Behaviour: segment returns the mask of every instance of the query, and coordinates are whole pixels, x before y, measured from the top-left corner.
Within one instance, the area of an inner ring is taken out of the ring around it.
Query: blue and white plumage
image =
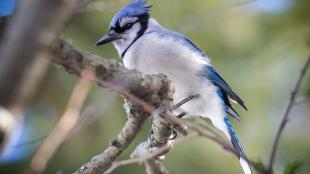
[[[149,17],[150,6],[146,6],[145,0],[138,0],[127,5],[116,14],[112,20],[109,33],[98,41],[96,45],[101,45],[112,41],[123,61],[125,67],[132,69],[136,69],[146,74],[154,74],[161,73],[166,75],[174,84],[176,90],[173,97],[175,102],[181,101],[191,95],[199,94],[199,97],[192,100],[186,103],[179,108],[176,113],[186,112],[191,116],[200,116],[209,118],[216,128],[220,129],[231,141],[234,147],[240,153],[240,162],[245,174],[252,174],[248,164],[245,160],[246,156],[229,120],[227,114],[239,120],[239,116],[231,106],[230,101],[234,101],[246,109],[244,103],[221,77],[212,66],[206,54],[192,42],[187,38],[179,33],[168,30],[163,27],[154,19]]]

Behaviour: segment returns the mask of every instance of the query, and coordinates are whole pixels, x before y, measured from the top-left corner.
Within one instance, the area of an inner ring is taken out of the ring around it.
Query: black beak
[[[103,45],[116,40],[120,39],[118,35],[116,34],[112,35],[108,34],[104,36],[97,41],[96,46]]]

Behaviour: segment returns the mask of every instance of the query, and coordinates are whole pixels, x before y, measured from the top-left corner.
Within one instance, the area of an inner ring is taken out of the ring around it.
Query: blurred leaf
[[[284,172],[284,174],[297,174],[301,172],[303,167],[303,161],[301,160],[294,160],[292,161],[287,164],[286,164]]]

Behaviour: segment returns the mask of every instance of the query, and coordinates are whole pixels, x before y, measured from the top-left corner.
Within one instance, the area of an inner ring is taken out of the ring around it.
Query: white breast
[[[174,96],[174,102],[176,103],[193,94],[200,94],[200,97],[189,102],[183,105],[179,111],[179,112],[184,111],[194,116],[203,116],[211,118],[215,116],[219,118],[216,119],[222,119],[224,115],[221,101],[216,92],[216,87],[209,81],[198,74],[201,71],[202,67],[209,63],[207,62],[205,57],[201,57],[199,53],[195,52],[181,43],[177,42],[172,39],[159,37],[155,32],[141,37],[128,51],[123,59],[125,67],[132,69],[136,69],[146,74],[154,74],[161,73],[166,75],[174,84],[176,90]]]

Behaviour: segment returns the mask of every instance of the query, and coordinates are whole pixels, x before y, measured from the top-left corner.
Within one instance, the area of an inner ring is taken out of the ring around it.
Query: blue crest
[[[148,14],[150,10],[151,6],[147,6],[146,3],[148,1],[144,0],[137,0],[137,1],[130,3],[119,11],[113,18],[111,22],[111,26],[114,27],[116,26],[120,19],[122,19],[124,17],[130,17],[137,16],[145,14]]]

